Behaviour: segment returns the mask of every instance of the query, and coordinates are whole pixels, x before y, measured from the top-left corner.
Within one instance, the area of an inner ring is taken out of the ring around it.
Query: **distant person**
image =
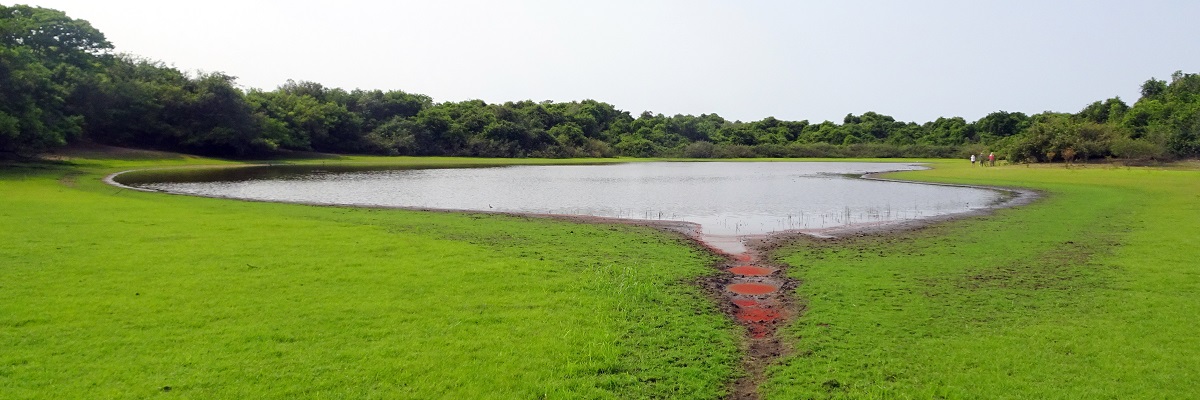
[[[976,156],[977,155],[973,154],[971,155],[970,156],[970,161],[973,167],[975,165],[976,161]]]
[[[995,157],[994,152],[992,152],[988,154],[988,159],[990,166],[995,166]]]

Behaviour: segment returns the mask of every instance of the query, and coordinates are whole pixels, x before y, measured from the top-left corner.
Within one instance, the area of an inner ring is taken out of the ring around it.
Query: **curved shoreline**
[[[730,399],[758,399],[757,387],[765,378],[766,367],[790,353],[789,344],[776,335],[778,328],[793,321],[804,312],[794,297],[798,281],[787,276],[787,265],[776,261],[773,252],[781,246],[795,241],[802,236],[832,239],[854,235],[883,235],[916,229],[948,221],[991,214],[1000,209],[1017,207],[1031,203],[1042,197],[1042,193],[1029,189],[902,180],[880,177],[896,170],[864,174],[856,179],[992,190],[1008,194],[1002,200],[981,208],[915,219],[838,226],[824,228],[780,231],[757,235],[719,236],[705,236],[699,224],[685,221],[654,220],[574,215],[370,205],[339,204],[261,200],[222,196],[188,194],[126,185],[116,180],[119,176],[130,172],[152,170],[254,167],[270,164],[241,164],[133,169],[112,173],[102,178],[105,183],[119,188],[147,192],[259,202],[331,207],[345,207],[497,215],[530,218],[548,218],[579,223],[594,223],[644,226],[680,235],[697,247],[719,258],[712,266],[720,272],[694,281],[730,320],[744,327],[747,333],[743,339],[742,375],[731,383]],[[733,239],[745,247],[741,252],[713,246],[713,237]],[[735,285],[761,285],[774,289],[761,293],[740,293],[734,290]],[[743,273],[747,270],[765,270],[765,273]]]
[[[1010,197],[984,207],[964,211],[911,219],[853,224],[820,228],[785,230],[749,235],[705,235],[698,223],[678,220],[659,220],[568,214],[530,213],[503,211],[364,204],[344,204],[306,201],[286,201],[251,199],[233,196],[192,194],[139,187],[125,184],[115,180],[121,175],[131,172],[184,169],[213,169],[273,166],[271,164],[254,164],[182,166],[130,169],[112,173],[105,176],[102,182],[118,188],[144,192],[256,202],[317,206],[407,210],[412,211],[460,213],[552,218],[578,222],[632,225],[643,225],[679,233],[706,244],[706,248],[722,256],[734,256],[750,251],[750,243],[767,238],[800,234],[822,238],[834,238],[847,235],[913,229],[930,223],[988,214],[995,210],[1028,204],[1041,197],[1040,193],[1029,189],[917,181],[883,178],[878,176],[906,170],[885,171],[863,174],[854,179],[899,183],[980,189],[1008,193]],[[711,243],[729,243],[735,241],[743,242],[747,247],[743,250],[732,250],[728,247],[715,246]],[[723,239],[716,242],[710,238]]]
[[[777,232],[745,238],[748,253],[758,266],[774,269],[772,283],[778,284],[780,291],[771,299],[778,308],[780,319],[769,326],[769,333],[763,337],[747,336],[747,353],[742,365],[747,374],[735,382],[731,399],[759,399],[757,388],[765,379],[765,369],[773,362],[791,353],[790,344],[776,335],[778,327],[790,323],[804,313],[803,308],[793,295],[801,282],[787,276],[788,265],[776,260],[774,251],[803,237],[834,239],[850,236],[885,235],[914,230],[927,226],[954,220],[992,214],[997,210],[1029,204],[1043,196],[1040,192],[1028,189],[899,180],[878,177],[896,171],[863,174],[859,179],[993,190],[1010,194],[1000,201],[983,208],[916,219],[806,230],[794,230]],[[724,312],[730,315],[736,315],[737,309],[728,306],[730,296],[726,295]],[[738,280],[735,278],[718,279],[715,285]],[[714,283],[707,284],[710,288]]]

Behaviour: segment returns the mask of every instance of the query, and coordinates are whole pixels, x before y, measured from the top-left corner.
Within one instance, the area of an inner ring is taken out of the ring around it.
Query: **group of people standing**
[[[995,156],[993,151],[986,156],[979,154],[978,157],[974,154],[970,155],[970,160],[973,166],[978,160],[979,166],[995,166]]]

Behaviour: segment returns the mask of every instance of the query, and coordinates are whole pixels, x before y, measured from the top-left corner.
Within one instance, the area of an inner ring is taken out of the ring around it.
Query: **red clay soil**
[[[787,352],[785,343],[776,336],[776,329],[799,313],[790,297],[797,284],[794,280],[787,278],[784,272],[784,266],[773,263],[763,257],[766,252],[754,247],[743,253],[729,254],[709,246],[705,246],[715,253],[725,256],[725,260],[717,267],[726,272],[702,283],[720,303],[721,309],[735,321],[746,329],[745,354],[742,364],[745,374],[736,381],[728,398],[733,399],[758,399],[757,388],[764,378],[765,368]]]
[[[754,283],[736,283],[728,286],[728,290],[736,294],[747,295],[760,295],[772,293],[778,290],[778,287],[770,284]]]

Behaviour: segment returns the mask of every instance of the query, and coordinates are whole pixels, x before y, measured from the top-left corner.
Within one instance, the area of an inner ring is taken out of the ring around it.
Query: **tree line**
[[[1117,97],[1092,103],[1075,113],[1045,112],[1036,115],[998,111],[972,122],[957,116],[919,124],[872,112],[848,115],[840,122],[785,121],[770,117],[753,122],[731,121],[716,114],[666,116],[649,112],[634,115],[601,101],[549,102],[520,101],[492,104],[477,100],[435,103],[429,96],[394,90],[345,90],[305,81],[288,81],[272,91],[240,89],[235,77],[222,73],[187,73],[158,61],[117,53],[99,30],[58,10],[20,5],[0,7],[0,154],[30,155],[77,141],[232,157],[262,156],[283,150],[370,154],[508,157],[681,157],[704,158],[759,157],[964,157],[990,151],[1011,162],[1066,161],[1112,157],[1151,160],[1200,156],[1200,75],[1177,72],[1167,81],[1152,78],[1141,85],[1141,97],[1131,106]]]

